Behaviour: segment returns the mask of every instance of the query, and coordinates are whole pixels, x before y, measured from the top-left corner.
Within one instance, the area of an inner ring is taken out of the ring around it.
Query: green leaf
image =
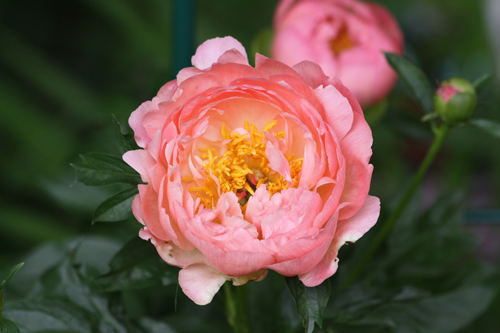
[[[418,332],[439,333],[454,332],[463,327],[483,312],[488,306],[493,298],[494,294],[493,290],[482,286],[476,286],[476,287],[464,289],[438,296],[420,298],[413,300],[408,300],[394,301],[379,307],[366,317],[361,322],[371,322],[382,321],[391,322],[394,329],[398,332]]]
[[[369,327],[374,331],[389,332],[415,332],[438,333],[455,332],[469,323],[485,311],[493,299],[495,292],[493,288],[482,285],[469,286],[465,285],[449,292],[432,295],[428,292],[412,287],[405,287],[396,291],[392,287],[376,286],[356,285],[347,289],[341,290],[336,293],[325,311],[325,326],[334,328],[336,332],[357,332],[358,330],[352,328]],[[345,329],[338,329],[339,324]]]
[[[155,258],[151,258],[129,268],[116,272],[112,272],[98,278],[96,282],[102,286],[107,291],[133,290],[156,286],[165,286],[177,283],[177,279],[179,268],[166,264],[158,254]]]
[[[178,268],[166,264],[160,257],[152,244],[137,237],[128,242],[124,246],[111,260],[109,264],[111,271],[107,274],[96,279],[97,283],[104,287],[107,291],[139,289],[152,286],[164,286],[177,283]]]
[[[471,124],[488,133],[498,138],[500,138],[500,124],[489,120],[483,119],[474,119],[470,121]]]
[[[80,314],[86,316],[86,321],[92,320],[99,323],[100,331],[125,332],[124,328],[110,312],[108,305],[108,300],[103,294],[101,289],[93,281],[94,277],[98,275],[98,272],[90,266],[82,264],[78,265],[71,264],[70,260],[64,260],[63,262],[49,270],[42,276],[41,281],[42,283],[39,297],[44,300],[53,300],[70,305]],[[9,303],[9,311],[11,309]],[[90,332],[90,329],[85,332]]]
[[[116,272],[133,266],[139,263],[154,257],[159,256],[154,246],[149,242],[142,239],[138,237],[134,237],[134,238],[125,244],[113,257],[109,262],[109,266],[112,272]]]
[[[132,202],[135,196],[138,192],[138,190],[135,186],[134,188],[127,189],[107,199],[98,206],[95,211],[93,216],[92,223],[93,224],[96,222],[110,222],[121,221],[126,219],[132,216],[132,212],[131,208]]]
[[[140,149],[140,148],[135,141],[134,136],[134,135],[129,133],[125,135],[122,131],[122,126],[118,120],[115,115],[112,115],[113,122],[115,125],[115,134],[122,154],[128,151]]]
[[[0,288],[0,315],[1,315],[5,301],[2,290]]]
[[[286,277],[286,281],[289,289],[295,301],[297,312],[302,319],[302,323],[306,329],[306,333],[313,332],[315,321],[322,328],[322,320],[324,308],[326,307],[330,294],[330,281],[326,280],[321,284],[315,287],[307,287],[296,277]]]
[[[14,275],[25,263],[23,262],[16,265],[6,274],[4,278],[0,284],[0,290],[7,284]]]
[[[426,113],[432,113],[434,109],[433,104],[433,97],[434,91],[428,79],[421,69],[407,58],[396,54],[389,53],[385,53],[387,59],[389,63],[394,69],[398,73],[399,77],[409,91],[411,96],[422,109]]]
[[[26,332],[79,332],[83,333],[92,332],[92,327],[88,317],[83,312],[66,302],[52,301],[26,301],[9,303],[9,308],[4,313],[12,320],[17,323],[21,331]]]
[[[481,76],[472,83],[476,91],[476,93],[478,93],[487,86],[489,82],[492,78],[493,76],[490,74],[484,74]]]
[[[20,333],[20,331],[16,324],[8,319],[2,318],[0,320],[0,333]]]
[[[112,155],[96,153],[87,153],[80,156],[82,160],[81,162],[72,163],[71,165],[77,172],[77,180],[89,186],[103,186],[118,183],[128,183],[136,185],[142,182],[138,173],[120,158]]]

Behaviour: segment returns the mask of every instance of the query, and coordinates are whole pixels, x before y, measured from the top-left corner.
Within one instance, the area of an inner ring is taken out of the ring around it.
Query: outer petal
[[[179,284],[186,295],[198,305],[205,305],[210,303],[216,293],[229,277],[208,265],[202,264],[195,264],[183,269],[179,272]]]
[[[351,129],[340,143],[342,153],[345,159],[346,165],[345,186],[340,201],[341,203],[346,202],[350,203],[340,211],[339,219],[342,220],[353,216],[362,205],[368,193],[373,170],[373,166],[369,164],[369,160],[372,154],[371,148],[373,140],[371,129],[366,122],[363,114],[358,102],[354,98],[354,97],[339,80],[334,80],[334,85],[348,100],[354,112],[353,124]]]
[[[304,284],[309,287],[317,286],[327,278],[331,276],[336,272],[338,265],[337,253],[341,246],[348,242],[354,242],[366,233],[376,222],[378,218],[380,210],[380,200],[376,197],[368,196],[357,214],[348,219],[344,220],[338,222],[337,230],[335,234],[335,237],[323,259],[312,269],[299,277]]]
[[[226,51],[234,49],[240,53],[247,59],[247,55],[245,49],[240,42],[232,37],[228,36],[223,38],[219,38],[219,37],[205,41],[204,43],[199,46],[195,54],[192,58],[192,64],[199,69],[203,70],[211,67],[213,63],[217,62],[220,56],[224,54]]]
[[[150,155],[148,151],[141,149],[138,150],[128,151],[122,156],[123,160],[138,172],[141,176],[142,181],[149,183],[151,183],[151,180],[148,171],[151,167],[155,166],[156,162],[154,158]]]

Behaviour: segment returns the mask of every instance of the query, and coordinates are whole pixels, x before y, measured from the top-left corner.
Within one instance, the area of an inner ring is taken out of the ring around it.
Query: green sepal
[[[82,161],[70,164],[77,172],[77,180],[89,186],[103,186],[118,183],[127,183],[136,185],[142,182],[139,174],[119,157],[111,155],[98,153],[88,153],[80,155]]]
[[[286,282],[290,292],[295,300],[297,314],[302,318],[302,322],[306,333],[310,333],[314,331],[315,324],[316,322],[321,329],[322,323],[323,313],[329,299],[331,290],[330,281],[327,279],[321,284],[315,287],[307,287],[296,277],[286,277]]]
[[[406,57],[390,53],[385,53],[387,60],[394,70],[398,73],[399,77],[409,91],[411,96],[422,109],[426,113],[433,113],[434,109],[433,104],[433,98],[434,90],[429,80],[421,69]]]
[[[92,224],[99,222],[112,222],[121,221],[126,219],[132,217],[132,212],[131,208],[132,202],[135,196],[138,192],[138,190],[135,186],[134,188],[130,188],[118,193],[102,202],[96,209],[93,216],[92,220]]]

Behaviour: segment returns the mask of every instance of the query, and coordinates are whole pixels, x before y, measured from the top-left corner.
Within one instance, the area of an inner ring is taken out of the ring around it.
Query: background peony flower
[[[355,241],[374,225],[378,217],[380,206],[379,199],[368,195],[373,166],[369,164],[371,153],[372,135],[357,101],[338,79],[329,79],[317,64],[302,62],[291,68],[279,62],[256,54],[256,68],[249,66],[245,51],[241,44],[231,37],[210,39],[200,46],[192,60],[194,66],[180,71],[176,79],[162,87],[155,98],[142,104],[131,116],[129,121],[141,150],[125,152],[123,159],[140,173],[146,185],[139,185],[139,193],[133,201],[133,214],[144,226],[139,236],[153,243],[161,257],[169,264],[181,267],[179,283],[185,294],[198,304],[208,304],[225,281],[230,280],[236,285],[263,279],[269,268],[285,276],[298,275],[306,286],[316,286],[335,273],[337,266],[337,251],[344,243]]]
[[[327,75],[331,77],[337,76],[349,89],[363,107],[375,104],[389,94],[393,87],[397,78],[396,74],[388,64],[382,52],[403,53],[403,37],[397,23],[388,11],[379,4],[354,0],[282,0],[277,7],[274,20],[275,36],[271,50],[272,58],[291,66],[304,60],[308,60],[319,64]]]

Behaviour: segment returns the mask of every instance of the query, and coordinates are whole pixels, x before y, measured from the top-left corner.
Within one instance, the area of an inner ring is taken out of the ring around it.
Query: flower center
[[[344,51],[354,46],[354,43],[350,37],[348,33],[347,29],[345,25],[342,25],[337,34],[334,38],[330,40],[330,48],[334,54],[336,56],[337,56]]]
[[[269,161],[266,155],[266,145],[264,132],[271,132],[277,140],[284,140],[284,132],[271,131],[278,121],[272,120],[265,125],[261,134],[255,125],[245,121],[244,128],[247,133],[243,134],[227,130],[223,122],[221,129],[222,142],[227,148],[220,157],[215,148],[206,148],[198,149],[203,152],[199,155],[203,162],[202,167],[207,177],[203,186],[188,188],[192,192],[196,192],[204,206],[211,209],[215,206],[219,198],[219,193],[235,192],[244,213],[248,199],[260,185],[265,184],[271,195],[285,189],[297,186],[299,182],[299,176],[302,166],[303,158],[294,158],[292,154],[287,157],[291,172],[292,182],[285,181],[282,176],[268,166]]]

